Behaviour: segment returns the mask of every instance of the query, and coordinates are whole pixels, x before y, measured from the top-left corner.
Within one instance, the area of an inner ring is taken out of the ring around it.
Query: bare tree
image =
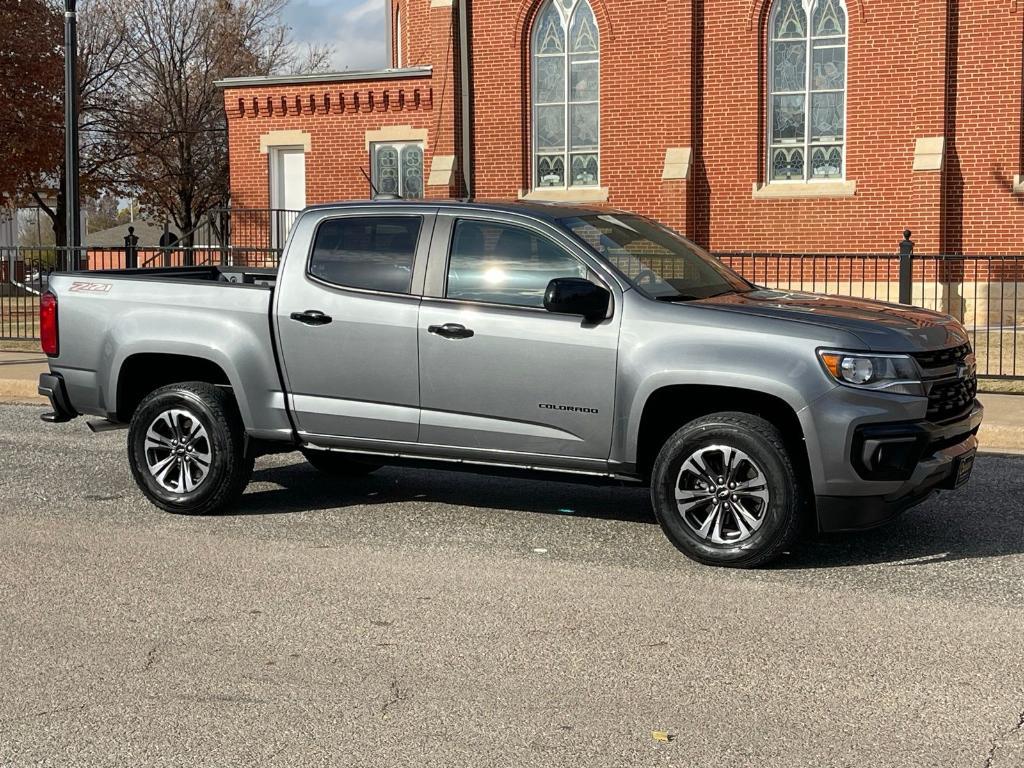
[[[82,0],[79,6],[82,21],[79,28],[78,85],[80,104],[80,187],[84,195],[98,194],[103,190],[116,191],[130,181],[124,175],[124,160],[130,156],[127,148],[118,139],[120,119],[126,116],[117,96],[123,87],[129,54],[121,42],[124,38],[123,11],[115,0]],[[51,77],[49,99],[57,108],[37,117],[36,128],[47,144],[47,151],[36,156],[47,160],[24,175],[22,189],[50,219],[57,244],[66,245],[66,203],[64,192],[63,96],[62,53],[58,47],[50,63]],[[55,19],[59,17],[62,3],[47,0],[49,14]],[[51,27],[55,41],[62,41],[59,22]],[[24,39],[19,45],[25,46],[34,44]]]
[[[296,46],[282,17],[287,0],[79,0],[79,78],[81,150],[80,184],[84,195],[134,194],[150,215],[169,216],[186,237],[210,209],[227,204],[227,140],[222,95],[215,82],[224,77],[325,69],[333,51],[323,47]],[[12,88],[12,101],[30,111],[27,122],[36,127],[41,149],[33,153],[36,162],[22,172],[21,194],[31,196],[50,218],[58,245],[66,243],[63,165],[62,91],[59,11],[63,0],[2,0],[17,5],[16,14],[29,5],[47,23],[31,36],[18,24],[10,46],[42,74],[38,78],[45,98]]]
[[[61,144],[61,27],[60,20],[47,0],[11,0],[0,4],[0,101],[4,104],[0,117],[0,202],[16,205],[31,192],[33,178],[53,169],[62,155]]]
[[[130,53],[130,80],[124,92],[131,117],[120,138],[132,150],[128,173],[145,209],[168,212],[188,244],[192,231],[208,211],[228,203],[228,161],[223,95],[215,82],[226,77],[263,74],[292,70],[298,65],[323,69],[330,51],[313,49],[302,57],[281,19],[286,0],[133,0],[124,20],[131,32],[124,42]]]

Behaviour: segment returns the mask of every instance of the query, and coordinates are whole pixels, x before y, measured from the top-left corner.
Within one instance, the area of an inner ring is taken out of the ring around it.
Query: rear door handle
[[[434,334],[447,338],[454,339],[464,339],[474,336],[474,331],[460,324],[454,323],[447,323],[443,325],[432,325],[428,327],[428,332]]]
[[[333,318],[318,310],[307,310],[303,312],[294,312],[290,314],[291,319],[311,326],[319,326],[328,324],[332,322]]]

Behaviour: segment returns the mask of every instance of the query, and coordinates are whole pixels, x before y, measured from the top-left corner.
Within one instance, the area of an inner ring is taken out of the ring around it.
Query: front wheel
[[[808,495],[780,431],[771,423],[749,413],[715,413],[684,425],[667,440],[656,459],[651,486],[652,501],[657,518],[668,538],[686,555],[703,564],[733,567],[758,567],[776,558],[792,545],[798,535]]]
[[[149,394],[136,409],[129,426],[128,449],[131,471],[138,486],[150,502],[167,512],[196,515],[215,514],[227,508],[241,496],[251,476],[255,459],[245,454],[245,432],[233,398],[226,390],[204,382],[187,382],[165,386]]]

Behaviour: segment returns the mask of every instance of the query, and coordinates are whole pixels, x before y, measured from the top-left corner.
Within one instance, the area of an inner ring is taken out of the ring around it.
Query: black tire
[[[678,549],[692,559],[704,564],[740,568],[752,568],[767,564],[789,548],[799,535],[808,501],[808,493],[778,427],[750,413],[724,412],[701,417],[685,425],[667,439],[656,459],[651,482],[652,505],[663,531]],[[718,446],[747,454],[732,467],[733,476],[722,483],[728,450],[719,451]],[[706,474],[688,469],[683,473],[684,464],[695,454],[709,471],[711,484],[696,479]],[[708,521],[715,505],[720,505],[722,524],[713,523],[709,532],[702,535],[697,526]],[[729,479],[735,479],[734,485],[751,489],[736,496],[729,488]],[[741,516],[736,499],[748,516]],[[762,486],[767,492],[767,499],[760,496]],[[683,499],[677,504],[677,488]],[[684,512],[684,505],[695,504]]]
[[[366,460],[355,458],[348,454],[326,451],[309,450],[303,452],[304,457],[312,466],[325,475],[341,478],[366,476],[381,468],[381,464]]]
[[[251,478],[255,458],[245,452],[245,431],[234,399],[228,391],[205,382],[185,382],[162,387],[149,394],[136,409],[129,426],[128,451],[132,474],[139,488],[151,503],[164,510],[175,514],[208,515],[223,512],[238,500]],[[163,446],[147,448],[147,435],[153,425],[161,437],[173,438],[177,430],[170,427],[171,422],[180,422],[183,432],[200,425],[205,434],[195,445],[195,450],[209,456],[208,470],[197,480],[203,464],[198,457],[169,458],[172,449]],[[179,467],[163,475],[163,482],[149,469],[152,462],[159,469],[165,456]],[[193,471],[188,471],[188,478],[195,487],[185,487],[182,467],[186,461],[192,462]],[[176,483],[181,489],[167,488]]]

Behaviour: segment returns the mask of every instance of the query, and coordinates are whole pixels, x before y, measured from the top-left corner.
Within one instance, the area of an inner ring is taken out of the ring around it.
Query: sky
[[[339,71],[387,67],[385,33],[385,0],[289,0],[284,19],[285,23],[292,28],[295,40],[299,42],[326,43],[334,46],[333,68]]]

